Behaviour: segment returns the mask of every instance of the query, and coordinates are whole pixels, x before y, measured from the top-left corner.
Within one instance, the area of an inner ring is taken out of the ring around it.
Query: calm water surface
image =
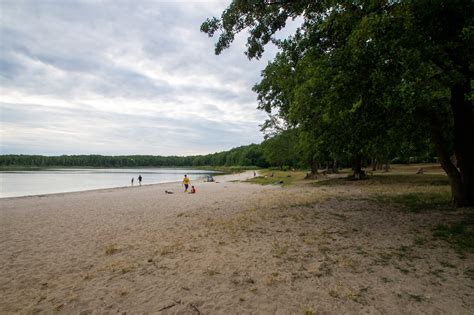
[[[179,169],[149,168],[145,169],[52,169],[33,171],[8,171],[0,172],[0,198],[68,192],[118,187],[130,186],[132,177],[135,179],[135,186],[138,185],[138,176],[143,175],[142,185],[180,181],[186,173],[191,180],[203,178],[208,175],[218,173],[213,171]]]

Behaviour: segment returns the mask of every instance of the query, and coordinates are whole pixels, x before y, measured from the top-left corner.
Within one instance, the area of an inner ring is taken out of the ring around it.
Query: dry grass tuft
[[[272,286],[277,284],[283,282],[283,279],[280,277],[279,277],[278,273],[272,273],[272,274],[265,277],[263,283],[267,286]]]
[[[283,244],[275,242],[272,244],[272,248],[271,252],[273,256],[274,257],[278,258],[282,258],[287,255],[289,247],[288,244]]]
[[[120,250],[115,244],[111,244],[105,247],[105,254],[108,255],[112,255],[120,251]]]
[[[177,242],[167,245],[162,246],[157,252],[159,255],[163,256],[175,253],[182,249],[183,248],[183,244],[181,241],[177,241]]]
[[[337,261],[338,266],[346,269],[350,269],[353,272],[357,272],[355,273],[362,272],[362,265],[360,261],[350,257],[342,256],[338,258]]]
[[[118,272],[124,274],[131,272],[137,269],[140,266],[136,263],[132,262],[123,260],[118,260],[120,261],[115,261],[108,264],[103,267],[103,268],[99,269],[99,271],[103,271]]]
[[[329,295],[334,298],[340,298],[341,296],[341,294],[338,287],[334,287],[332,288],[328,291],[328,293]]]
[[[129,290],[126,288],[121,288],[119,292],[120,297],[121,296],[125,296],[129,294]]]
[[[221,273],[216,270],[209,268],[208,269],[204,271],[204,274],[208,276],[212,276],[210,277],[217,275]]]

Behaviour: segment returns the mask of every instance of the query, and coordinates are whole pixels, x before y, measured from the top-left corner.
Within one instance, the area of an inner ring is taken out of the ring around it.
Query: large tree
[[[474,206],[474,123],[472,99],[474,24],[474,2],[470,0],[370,0],[348,1],[329,0],[325,1],[305,0],[234,0],[219,18],[209,19],[202,24],[201,30],[212,36],[217,32],[221,32],[216,44],[216,54],[228,47],[238,32],[249,29],[246,54],[250,58],[261,58],[266,43],[276,43],[287,62],[282,64],[277,56],[272,73],[282,72],[292,76],[290,90],[273,86],[258,95],[266,98],[262,106],[273,106],[279,109],[279,116],[290,121],[294,118],[297,124],[309,119],[317,120],[313,114],[320,114],[319,122],[329,121],[335,125],[349,123],[344,131],[356,136],[343,139],[354,157],[372,150],[380,134],[402,137],[406,135],[403,125],[412,126],[417,134],[429,134],[437,150],[440,163],[450,178],[454,203],[458,206]],[[292,18],[300,18],[302,22],[295,35],[284,41],[277,41],[274,36]],[[360,142],[364,138],[370,137],[370,141]],[[454,152],[456,164],[450,158]],[[298,89],[306,94],[298,96]]]

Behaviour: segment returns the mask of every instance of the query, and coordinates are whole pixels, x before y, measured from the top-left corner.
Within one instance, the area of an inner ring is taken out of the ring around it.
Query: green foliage
[[[447,224],[440,224],[435,228],[433,232],[433,236],[445,240],[458,246],[458,250],[473,252],[474,250],[474,216],[472,213],[463,220],[464,221]]]
[[[295,146],[297,142],[297,133],[293,130],[289,130],[264,141],[262,144],[263,155],[266,160],[271,165],[277,166],[281,168],[285,165],[295,166],[296,156],[296,151]]]
[[[211,36],[220,33],[216,43],[216,54],[220,53],[231,44],[237,34],[245,29],[249,31],[246,54],[251,58],[261,58],[266,43],[273,42],[278,46],[279,52],[262,73],[262,80],[253,88],[258,94],[259,108],[267,112],[270,118],[262,125],[265,130],[272,129],[274,137],[285,130],[298,129],[301,135],[298,152],[313,167],[315,161],[339,160],[354,161],[354,172],[360,172],[361,157],[387,162],[390,158],[407,156],[407,151],[433,152],[432,140],[443,163],[449,167],[448,157],[456,153],[465,185],[473,181],[474,123],[469,99],[472,95],[474,36],[474,4],[471,0],[373,1],[274,1],[234,0],[219,18],[209,19],[202,24],[201,30]],[[294,34],[282,40],[275,37],[276,32],[285,26],[287,20],[298,18],[303,22]],[[268,156],[275,163],[282,163],[284,157]],[[450,177],[455,178],[456,169],[453,165]],[[472,185],[464,188],[472,191]]]
[[[216,153],[200,156],[195,157],[192,162],[192,166],[203,166],[207,165],[212,166],[249,166],[266,167],[268,164],[264,158],[262,150],[260,145],[252,144],[251,145],[238,147],[227,151]]]
[[[377,195],[376,199],[383,204],[389,203],[401,206],[405,209],[411,212],[440,211],[450,211],[454,210],[451,199],[450,194],[447,190],[443,192],[419,192],[413,193],[391,194],[385,194]]]

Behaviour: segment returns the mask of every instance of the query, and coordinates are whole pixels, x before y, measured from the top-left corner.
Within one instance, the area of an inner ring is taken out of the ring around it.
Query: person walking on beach
[[[135,185],[134,184],[134,177],[132,177],[131,182],[131,186]]]
[[[189,185],[190,181],[188,177],[186,176],[188,175],[184,175],[183,182],[183,184],[185,188],[184,192],[187,192],[188,190]]]
[[[140,187],[142,182],[142,177],[140,174],[138,178],[139,183]]]

